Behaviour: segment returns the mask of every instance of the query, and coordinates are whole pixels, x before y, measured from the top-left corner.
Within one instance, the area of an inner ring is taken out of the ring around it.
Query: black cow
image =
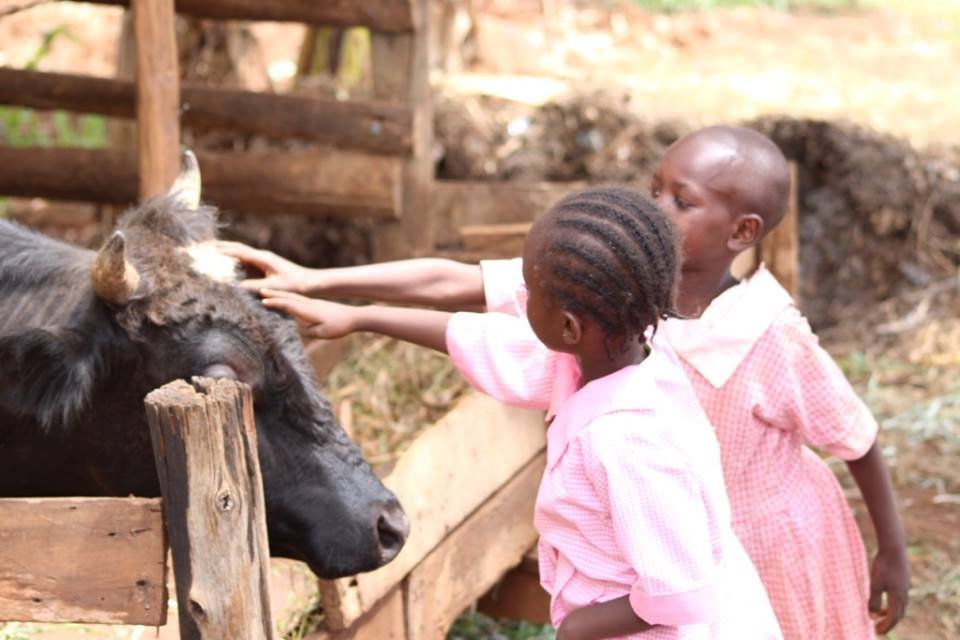
[[[293,321],[265,309],[256,297],[209,274],[217,272],[204,258],[210,256],[228,281],[235,268],[224,256],[209,254],[202,242],[215,239],[216,211],[199,205],[199,174],[192,154],[186,153],[183,172],[171,193],[128,212],[98,254],[62,243],[0,220],[0,496],[113,495],[160,495],[143,403],[146,393],[172,380],[199,375],[235,378],[252,386],[271,549],[276,554],[303,560],[321,577],[336,577],[377,568],[398,554],[410,527],[396,498],[383,487],[335,420],[327,400],[320,394]]]

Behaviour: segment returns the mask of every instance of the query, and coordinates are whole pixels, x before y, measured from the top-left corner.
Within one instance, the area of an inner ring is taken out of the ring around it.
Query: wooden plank
[[[25,498],[21,499],[0,499],[0,620],[158,625],[165,625],[167,596],[166,586],[165,540],[160,500],[155,498]]]
[[[519,565],[507,573],[498,584],[477,603],[478,610],[492,617],[527,621],[539,624],[547,624],[551,623],[550,608],[550,597],[540,584],[535,547],[525,555]]]
[[[799,245],[797,171],[795,162],[791,161],[789,165],[790,169],[790,189],[787,211],[783,219],[762,241],[760,247],[761,260],[782,285],[795,299],[799,291]]]
[[[344,148],[365,150],[392,155],[407,155],[412,149],[412,110],[407,106],[378,101],[341,101],[330,98],[283,95],[184,84],[181,88],[179,105],[183,126],[198,130],[221,129],[242,133],[284,138],[300,138]],[[0,103],[40,109],[60,109],[82,113],[95,113],[114,117],[131,118],[135,116],[135,86],[131,81],[70,74],[49,73],[0,67]]]
[[[374,260],[383,261],[409,257],[434,246],[435,218],[430,214],[429,205],[435,173],[432,153],[433,129],[432,95],[429,77],[429,21],[424,20],[422,28],[409,35],[371,34],[371,52],[374,92],[377,98],[411,106],[413,110],[412,157],[404,163],[402,176],[404,192],[399,223],[380,228],[372,239]],[[428,15],[428,0],[411,0],[411,6],[418,15]]]
[[[269,596],[269,556],[263,490],[258,458],[251,387],[235,381],[194,378],[195,387],[179,379],[147,395],[145,403],[162,494],[175,571],[181,639],[188,640],[239,638],[250,640],[272,640],[274,635]]]
[[[430,217],[438,221],[435,231],[436,246],[443,248],[457,246],[461,241],[460,229],[474,225],[532,222],[537,216],[562,197],[586,187],[587,183],[575,182],[566,183],[556,182],[522,183],[486,181],[434,181],[429,205]]]
[[[731,266],[731,274],[738,279],[749,277],[757,270],[761,263],[765,265],[795,300],[799,290],[799,247],[797,175],[795,162],[790,161],[790,190],[788,198],[788,207],[783,219],[776,227],[755,246],[744,251],[736,257]]]
[[[444,640],[450,626],[462,611],[477,600],[499,580],[507,570],[520,562],[524,554],[538,538],[533,523],[534,505],[547,457],[541,453],[442,542],[408,577],[407,604],[408,640]]]
[[[466,396],[439,422],[419,436],[402,456],[383,483],[398,497],[412,523],[411,532],[402,551],[391,563],[373,572],[335,581],[320,581],[329,626],[335,629],[345,629],[367,611],[395,585],[456,527],[544,448],[546,429],[541,412],[508,407],[488,397],[475,392]],[[474,469],[483,469],[483,473],[473,473]]]
[[[197,17],[227,19],[301,22],[316,25],[366,26],[376,31],[391,32],[408,32],[421,25],[423,13],[417,11],[414,0],[296,0],[272,0],[268,2],[261,0],[176,0],[176,10],[180,13]],[[128,6],[131,0],[84,0],[91,3]]]
[[[179,90],[179,75],[173,0],[132,0],[133,27],[137,44],[136,57],[138,160],[141,199],[166,194],[180,169]]]
[[[406,640],[406,632],[403,590],[403,585],[398,585],[385,596],[368,612],[347,629],[338,631],[322,630],[306,636],[303,640]]]
[[[516,257],[521,255],[524,241],[532,223],[528,222],[470,225],[461,228],[462,243],[465,250],[473,252],[487,253],[492,257]]]
[[[331,150],[231,153],[227,152],[197,152],[203,178],[203,200],[227,209],[260,214],[289,213],[312,215],[368,216],[388,219],[398,214],[401,197],[401,161],[396,158]],[[135,159],[128,151],[104,149],[21,148],[0,147],[0,195],[31,197],[122,204],[137,202],[138,182]]]
[[[402,199],[401,159],[353,152],[328,150],[324,151],[269,151],[240,154],[226,152],[198,154],[204,181],[204,199],[228,209],[278,213],[296,213],[306,215],[365,215],[386,219],[395,217],[399,212]]]

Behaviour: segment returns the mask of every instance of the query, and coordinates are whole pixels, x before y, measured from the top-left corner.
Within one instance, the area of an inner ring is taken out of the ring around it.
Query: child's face
[[[730,175],[733,171],[731,165],[734,160],[727,146],[708,140],[694,138],[681,140],[668,149],[657,169],[651,184],[651,197],[674,224],[682,245],[683,266],[685,270],[727,259],[730,255],[729,241],[736,228],[736,213],[731,203]]]

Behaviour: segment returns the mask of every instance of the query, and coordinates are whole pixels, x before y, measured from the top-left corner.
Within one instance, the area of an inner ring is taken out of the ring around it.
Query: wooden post
[[[789,161],[790,183],[787,210],[781,222],[757,245],[739,254],[731,266],[731,273],[738,279],[750,277],[762,263],[796,301],[799,291],[799,247],[797,170],[795,161]]]
[[[403,164],[403,199],[400,222],[378,228],[372,240],[374,259],[379,261],[402,258],[425,253],[433,248],[435,233],[434,221],[427,210],[434,176],[432,153],[433,114],[429,76],[429,11],[428,0],[409,0],[415,28],[415,32],[397,35],[375,32],[371,34],[371,50],[374,91],[377,98],[410,105],[413,111],[412,157]]]
[[[163,507],[173,558],[181,636],[182,640],[272,640],[274,635],[270,609],[268,580],[269,562],[263,492],[257,453],[251,391],[247,385],[228,380],[195,378],[193,385],[178,380],[148,394],[145,402],[163,498]]]
[[[763,239],[760,249],[761,260],[782,285],[796,300],[799,290],[799,248],[797,171],[795,162],[791,161],[789,165],[790,171],[790,188],[787,211],[782,221]]]
[[[164,194],[172,184],[179,171],[179,87],[178,58],[175,33],[174,0],[132,0],[132,8],[136,48],[137,104],[140,186],[140,199]]]

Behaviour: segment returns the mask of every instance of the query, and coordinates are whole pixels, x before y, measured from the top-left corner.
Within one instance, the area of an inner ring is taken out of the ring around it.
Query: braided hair
[[[545,277],[543,287],[566,309],[581,313],[595,321],[607,334],[607,350],[611,353],[611,342],[634,335],[644,344],[647,327],[656,327],[660,319],[676,316],[674,302],[679,266],[677,241],[670,221],[657,207],[638,192],[621,188],[599,187],[572,194],[557,202],[542,218],[549,225],[545,230],[545,241],[536,259]]]

